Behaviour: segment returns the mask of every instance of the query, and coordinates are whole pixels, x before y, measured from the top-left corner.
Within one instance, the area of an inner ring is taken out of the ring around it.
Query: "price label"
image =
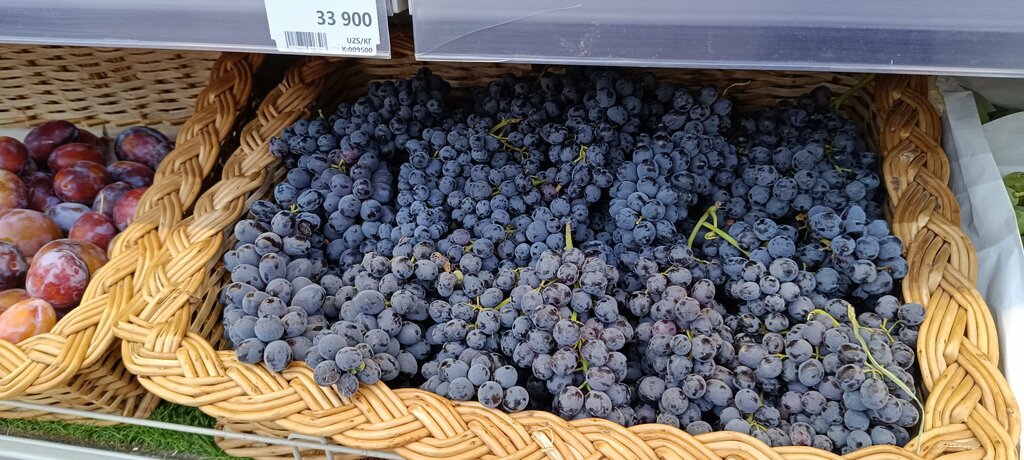
[[[281,52],[296,53],[371,56],[377,54],[377,46],[380,42],[380,19],[376,0],[264,0],[266,9],[271,37]]]

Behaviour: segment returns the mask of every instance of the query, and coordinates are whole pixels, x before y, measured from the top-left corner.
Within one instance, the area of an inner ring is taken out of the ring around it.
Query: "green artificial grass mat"
[[[177,459],[233,459],[216,446],[213,438],[202,435],[131,425],[118,425],[102,427],[87,424],[25,419],[0,419],[0,431],[17,436],[41,439],[152,456]],[[150,420],[206,428],[214,428],[215,420],[195,408],[164,402],[151,415]]]

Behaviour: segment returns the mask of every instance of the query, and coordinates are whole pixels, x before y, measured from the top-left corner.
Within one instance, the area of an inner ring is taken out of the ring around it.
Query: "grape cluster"
[[[351,104],[342,104],[331,117],[297,121],[269,144],[272,155],[281,158],[288,170],[284,180],[274,186],[272,200],[257,200],[246,218],[234,226],[235,248],[224,254],[224,265],[231,273],[231,283],[222,290],[225,329],[242,363],[264,362],[271,370],[283,370],[293,359],[310,361],[311,349],[325,353],[331,346],[319,346],[323,331],[338,324],[340,308],[337,288],[350,285],[339,281],[344,269],[364,262],[365,256],[383,246],[387,251],[403,233],[396,221],[394,176],[388,161],[410,139],[419,138],[425,126],[432,126],[444,111],[443,97],[448,91],[447,83],[425,70],[410,80],[372,83],[368,95]],[[388,377],[396,364],[375,351],[358,370],[346,369],[371,384],[377,368],[382,367]],[[355,391],[351,378],[340,380]],[[365,333],[352,345],[366,340]],[[361,334],[381,328],[364,328]],[[336,360],[334,355],[321,358]],[[380,338],[379,331],[370,336]]]
[[[533,78],[507,77],[471,91],[471,105],[452,97],[450,85],[424,69],[411,79],[371,84],[367,95],[328,116],[296,123],[270,145],[290,170],[268,201],[257,201],[235,228],[236,246],[223,257],[233,281],[222,290],[226,332],[241,361],[281,371],[294,359],[312,367],[315,381],[349,397],[363,384],[418,387],[457,401],[473,401],[507,411],[548,410],[566,419],[600,417],[622,424],[663,423],[697,434],[724,429],[750,434],[773,446],[807,445],[842,454],[868,445],[906,443],[922,409],[914,391],[914,349],[925,309],[892,296],[908,269],[901,243],[880,215],[881,192],[875,155],[867,150],[852,123],[838,115],[825,88],[747,116],[735,115],[732,101],[710,86],[693,90],[643,74],[574,68]]]
[[[815,204],[841,210],[849,206],[860,206],[871,220],[879,218],[882,212],[878,197],[880,183],[876,153],[868,150],[854,123],[841,117],[830,103],[833,99],[828,87],[820,87],[794,101],[783,101],[753,116],[741,118],[731,139],[743,152],[736,170],[738,180],[722,186],[721,195],[731,218],[751,221],[765,216],[780,219],[807,212]]]

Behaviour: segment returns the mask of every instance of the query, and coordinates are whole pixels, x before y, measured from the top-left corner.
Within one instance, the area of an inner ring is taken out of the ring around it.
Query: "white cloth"
[[[1024,352],[1024,335],[1013,329],[1024,324],[1024,247],[1018,232],[1013,208],[1001,178],[1011,172],[1024,170],[1024,114],[1008,116],[981,126],[973,92],[943,92],[946,109],[943,119],[944,133],[943,145],[949,157],[951,169],[950,185],[961,208],[961,226],[975,246],[979,268],[978,289],[992,312],[1000,337],[1000,365],[1014,394],[1024,394]]]

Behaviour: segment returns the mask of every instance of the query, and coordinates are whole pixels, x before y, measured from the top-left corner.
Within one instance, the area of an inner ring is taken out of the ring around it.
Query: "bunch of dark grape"
[[[317,382],[349,398],[363,385],[382,381],[393,387],[418,387],[456,401],[473,401],[506,411],[548,410],[568,420],[597,416],[620,424],[663,423],[697,434],[718,430],[743,431],[772,446],[805,445],[843,454],[868,445],[907,443],[923,409],[914,391],[914,349],[925,309],[917,304],[902,305],[893,295],[907,270],[902,244],[880,215],[882,197],[876,159],[859,136],[855,125],[838,114],[826,88],[747,116],[711,86],[693,90],[640,73],[574,68],[533,77],[507,77],[472,90],[469,105],[450,97],[450,85],[425,69],[410,79],[372,84],[365,96],[329,115],[289,127],[270,146],[290,170],[269,201],[259,201],[235,229],[237,245],[223,257],[234,281],[222,290],[226,332],[241,361],[281,371],[293,360],[306,362]]]
[[[891,292],[896,281],[906,276],[908,269],[907,261],[902,257],[903,249],[901,240],[890,233],[888,223],[880,219],[868,221],[865,212],[858,206],[847,207],[841,214],[827,207],[817,206],[807,212],[807,226],[811,238],[817,238],[817,242],[811,242],[799,248],[799,260],[809,267],[818,270],[817,275],[820,291],[827,293],[838,292],[860,298],[876,297]]]
[[[624,383],[627,376],[627,358],[622,352],[626,344],[633,336],[633,327],[618,310],[616,300],[609,295],[618,280],[618,270],[599,257],[587,256],[582,250],[571,247],[563,251],[547,251],[541,255],[535,267],[512,293],[510,303],[520,314],[507,334],[502,337],[503,348],[510,351],[517,365],[530,368],[532,375],[553,396],[552,410],[567,419],[590,417],[608,418],[627,425],[633,423],[635,414],[631,406],[631,391]]]
[[[836,113],[830,89],[821,86],[794,101],[783,101],[750,117],[741,119],[729,137],[731,142],[744,152],[736,169],[737,179],[730,184],[715,184],[723,188],[718,200],[724,203],[727,217],[751,222],[764,216],[779,219],[807,212],[814,204],[841,210],[849,206],[860,206],[871,220],[882,216],[878,193],[879,185],[877,154],[868,150],[854,123]]]
[[[721,97],[713,87],[705,86],[695,93],[686,88],[662,83],[657,85],[653,96],[641,106],[642,112],[659,114],[651,132],[638,134],[634,151],[615,167],[616,179],[612,186],[608,213],[595,223],[595,238],[614,247],[613,255],[627,265],[632,264],[638,255],[650,256],[649,250],[657,245],[674,243],[682,225],[689,220],[690,212],[695,205],[711,200],[715,189],[713,182],[725,187],[735,180],[734,170],[738,162],[736,148],[727,143],[722,131],[731,127],[732,101]]]
[[[430,125],[443,110],[442,96],[447,92],[447,83],[424,70],[408,81],[373,83],[367,95],[351,105],[343,103],[331,117],[300,121],[282,131],[281,138],[271,140],[271,152],[289,168],[285,180],[275,185],[272,200],[255,201],[247,218],[234,226],[235,248],[225,253],[224,262],[233,282],[224,288],[221,299],[225,306],[225,330],[243,363],[263,362],[272,370],[281,371],[293,360],[306,360],[317,334],[332,325],[335,318],[328,319],[325,310],[332,310],[336,289],[328,291],[323,278],[330,274],[334,279],[348,267],[358,264],[383,241],[392,241],[395,232],[394,179],[387,160],[397,151],[395,144],[420,135],[424,125]]]
[[[893,296],[883,296],[870,310],[850,318],[855,309],[850,303],[836,299],[829,301],[830,310],[845,310],[843,314],[834,316],[822,310],[814,310],[806,322],[796,324],[782,334],[744,329],[742,317],[735,320],[739,329],[737,358],[740,364],[734,371],[734,380],[739,388],[734,395],[732,405],[723,410],[722,422],[731,429],[751,434],[770,445],[799,445],[846,453],[871,445],[908,443],[910,436],[907,430],[918,424],[920,403],[913,391],[915,385],[912,370],[917,327],[923,319],[924,308],[918,304],[901,305]]]
[[[725,323],[726,309],[716,301],[716,287],[710,280],[695,278],[689,268],[696,264],[691,252],[684,244],[654,247],[652,258],[640,257],[625,275],[626,282],[620,288],[620,295],[624,295],[626,309],[639,320],[635,331],[642,344],[636,349],[642,375],[637,384],[637,394],[642,404],[640,412],[654,416],[654,421],[679,427],[693,426],[696,431],[707,422],[702,421],[704,412],[713,408],[726,374],[722,365],[733,361],[733,332]]]
[[[389,258],[373,253],[366,254],[361,263],[350,267],[341,276],[327,275],[320,282],[336,294],[325,300],[324,313],[331,325],[314,336],[312,346],[303,358],[314,371],[314,379],[323,386],[335,385],[343,396],[350,396],[358,390],[358,382],[372,384],[379,380],[389,382],[399,378],[408,379],[419,371],[418,361],[426,358],[432,353],[419,323],[428,317],[428,305],[424,300],[426,291],[437,276],[443,261],[430,258],[431,252],[429,245],[417,245],[413,253],[422,258],[414,262],[409,258]]]

